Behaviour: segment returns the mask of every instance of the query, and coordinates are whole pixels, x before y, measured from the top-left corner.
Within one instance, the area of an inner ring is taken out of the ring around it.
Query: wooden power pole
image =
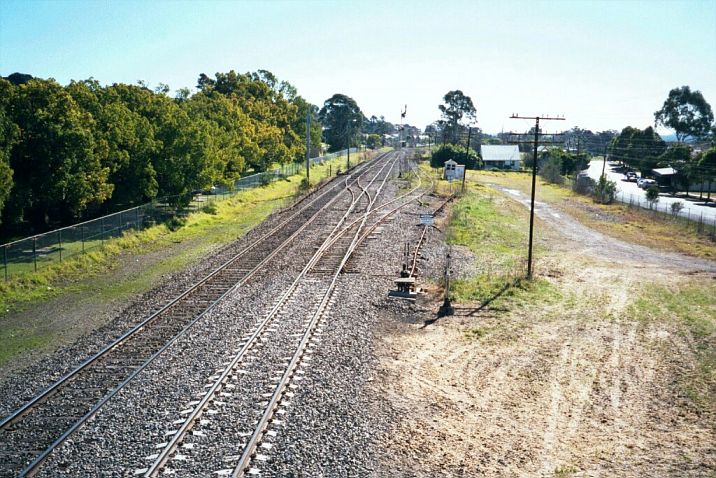
[[[564,117],[529,116],[525,117],[514,114],[509,118],[514,119],[526,119],[535,120],[534,140],[533,151],[533,156],[532,179],[529,233],[528,258],[528,268],[527,275],[528,279],[532,279],[532,259],[533,239],[534,217],[535,190],[536,184],[537,160],[538,147],[540,132],[539,126],[540,120],[564,120]]]

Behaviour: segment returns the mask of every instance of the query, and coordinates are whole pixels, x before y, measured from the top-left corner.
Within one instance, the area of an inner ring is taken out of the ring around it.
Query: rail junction
[[[173,400],[163,411],[164,430],[147,438],[142,459],[131,469],[114,470],[111,474],[205,476],[215,472],[229,477],[260,474],[282,424],[290,414],[291,401],[320,344],[323,332],[329,326],[331,309],[340,300],[339,277],[352,271],[357,252],[397,212],[428,192],[428,182],[413,172],[417,180],[398,191],[390,182],[413,167],[406,150],[387,153],[330,182],[283,213],[278,223],[237,250],[227,246],[214,259],[218,267],[70,372],[0,422],[0,440],[2,444],[0,476],[54,476],[49,467],[78,431],[87,426],[110,404],[121,400],[120,395],[174,349],[202,334],[202,330],[235,297],[260,295],[266,283],[277,281],[276,270],[282,271],[280,293],[266,296],[261,305],[242,318],[242,336],[233,338],[220,354],[221,366],[190,378],[178,378],[176,384],[184,387],[201,382],[201,390],[180,404]],[[411,265],[411,275],[415,273],[419,248],[426,235],[426,227],[415,231],[417,243]],[[72,463],[62,462],[58,469],[74,475]]]

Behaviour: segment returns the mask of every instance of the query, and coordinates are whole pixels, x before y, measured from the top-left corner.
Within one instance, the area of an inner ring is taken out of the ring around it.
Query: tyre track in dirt
[[[401,418],[385,441],[385,468],[394,476],[625,476],[712,476],[716,471],[715,433],[709,413],[696,411],[686,403],[676,384],[677,375],[691,369],[695,360],[692,340],[668,323],[642,323],[629,317],[632,295],[646,284],[674,285],[687,277],[711,280],[716,269],[715,262],[660,251],[610,238],[585,226],[547,204],[537,202],[537,242],[550,251],[537,259],[537,270],[566,296],[561,303],[522,306],[499,314],[487,308],[469,316],[446,318],[428,327],[414,326],[383,339],[383,395]],[[438,302],[425,302],[422,307],[431,311],[414,317],[416,323],[432,318]],[[514,191],[498,188],[529,208],[529,199]],[[477,327],[482,331],[477,340],[468,333]]]

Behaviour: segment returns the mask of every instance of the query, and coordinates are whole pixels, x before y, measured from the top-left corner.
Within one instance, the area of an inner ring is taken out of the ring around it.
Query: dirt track
[[[549,255],[537,260],[537,273],[551,282],[562,295],[562,299],[538,305],[527,304],[503,310],[461,308],[456,316],[425,327],[409,326],[383,339],[383,372],[387,402],[404,418],[386,439],[385,466],[396,476],[715,476],[714,409],[695,406],[684,392],[683,381],[696,366],[694,339],[677,324],[669,321],[637,321],[632,317],[631,298],[645,287],[676,287],[688,279],[714,283],[716,264],[609,239],[544,204],[538,204],[538,242],[549,249]],[[436,303],[425,303],[425,318],[433,317]],[[526,198],[510,190],[507,194],[525,205]]]

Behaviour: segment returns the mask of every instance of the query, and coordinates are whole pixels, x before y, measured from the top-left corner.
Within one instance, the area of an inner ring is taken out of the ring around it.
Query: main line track
[[[315,197],[303,203],[277,226],[249,244],[187,290],[39,394],[32,400],[0,422],[0,440],[4,445],[0,455],[0,476],[30,476],[51,453],[136,375],[225,296],[244,284],[265,267],[268,262],[283,250],[310,225],[320,212],[331,206],[346,188],[352,193],[360,184],[350,174],[341,181],[323,188]],[[371,169],[388,157],[388,153],[360,166],[352,174]]]
[[[260,446],[271,447],[262,441],[284,398],[293,394],[288,391],[301,363],[309,361],[310,348],[314,343],[316,331],[332,301],[337,279],[360,242],[367,236],[366,229],[368,218],[386,205],[374,206],[400,155],[390,164],[383,167],[369,183],[363,186],[359,178],[355,184],[358,188],[350,188],[351,202],[346,211],[321,244],[295,280],[264,317],[255,324],[249,336],[244,338],[233,356],[215,376],[207,378],[206,393],[187,408],[168,416],[178,419],[169,423],[181,423],[168,442],[159,446],[161,450],[150,467],[135,471],[154,478],[162,473],[177,474],[181,476],[204,476],[217,471],[211,466],[217,463],[228,464],[235,461],[234,469],[218,470],[220,474],[238,476],[249,470],[253,461],[263,456],[255,452]],[[233,430],[235,437],[220,437],[208,446],[201,440],[214,429]],[[240,456],[234,453],[237,445],[242,451]],[[285,356],[288,350],[294,350],[293,355]]]

